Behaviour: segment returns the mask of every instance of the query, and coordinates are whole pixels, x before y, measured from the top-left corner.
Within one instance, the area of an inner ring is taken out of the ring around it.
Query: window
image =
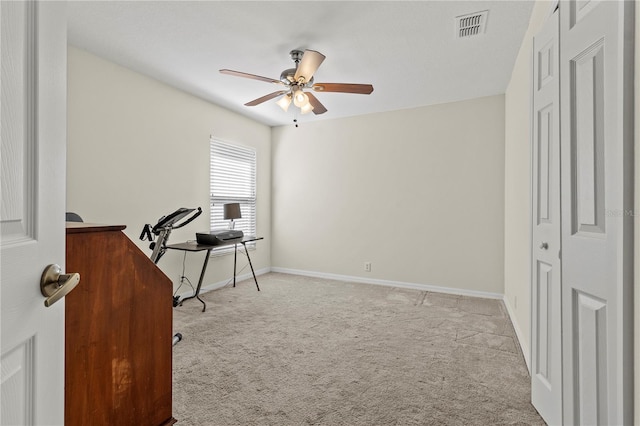
[[[254,149],[226,143],[212,139],[210,143],[210,177],[211,205],[210,223],[211,229],[228,229],[230,220],[225,220],[223,214],[223,204],[236,202],[240,204],[242,219],[235,219],[235,229],[242,230],[245,235],[256,235],[256,153]],[[249,243],[248,246],[255,246],[255,243]],[[227,250],[233,250],[232,246]]]

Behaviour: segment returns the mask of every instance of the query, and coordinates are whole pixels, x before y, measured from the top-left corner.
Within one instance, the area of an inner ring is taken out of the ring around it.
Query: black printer
[[[238,240],[242,239],[244,235],[242,230],[225,229],[223,230],[213,230],[209,232],[205,233],[196,233],[196,243],[204,245],[217,245],[233,243],[233,240]]]

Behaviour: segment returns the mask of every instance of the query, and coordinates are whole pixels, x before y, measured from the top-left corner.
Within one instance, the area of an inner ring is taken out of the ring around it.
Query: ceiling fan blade
[[[281,95],[288,93],[288,90],[284,90],[280,91],[277,91],[261,97],[247,103],[245,103],[245,106],[255,106]]]
[[[305,83],[310,81],[313,75],[324,60],[325,56],[317,51],[309,50],[305,50],[301,60],[297,67],[296,72],[294,78],[296,82],[301,77],[303,78]]]
[[[317,115],[327,112],[327,110],[324,106],[312,93],[308,92],[306,92],[307,95],[309,99],[309,103],[313,106],[313,113]]]
[[[317,92],[339,92],[346,93],[365,94],[369,94],[373,92],[373,86],[370,84],[355,84],[333,83],[317,83],[312,86],[313,90]]]
[[[234,76],[247,78],[281,85],[284,84],[279,80],[277,80],[270,78],[242,72],[226,69],[220,69],[220,73],[229,75]]]

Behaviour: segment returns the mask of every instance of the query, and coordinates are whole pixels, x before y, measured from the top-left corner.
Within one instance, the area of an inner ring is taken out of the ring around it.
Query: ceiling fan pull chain
[[[298,118],[298,111],[294,109],[293,116],[294,114],[293,122],[296,128],[300,127],[299,126],[297,116]]]

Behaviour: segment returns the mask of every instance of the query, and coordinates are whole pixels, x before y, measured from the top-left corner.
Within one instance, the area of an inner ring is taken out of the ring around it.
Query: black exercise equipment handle
[[[143,240],[148,239],[148,241],[153,241],[153,238],[151,232],[151,225],[149,224],[145,224],[143,228],[142,232],[140,236],[140,240]]]
[[[182,227],[188,224],[198,217],[202,212],[202,208],[198,207],[196,212],[189,218],[180,224],[172,227],[174,228],[172,229],[177,229]]]
[[[152,232],[157,235],[166,225],[170,223],[172,224],[171,228],[176,229],[181,227],[187,224],[197,217],[202,213],[202,209],[199,206],[196,213],[189,219],[183,223],[177,226],[173,226],[172,221],[178,217],[177,221],[178,220],[190,213],[196,209],[191,209],[181,208],[168,215],[161,218],[156,225],[152,228]]]

